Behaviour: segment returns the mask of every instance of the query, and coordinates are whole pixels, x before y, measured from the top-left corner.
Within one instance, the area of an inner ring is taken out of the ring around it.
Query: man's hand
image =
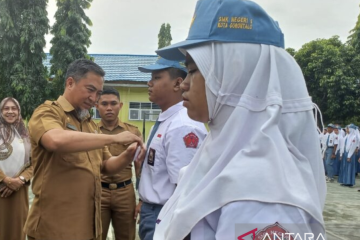
[[[0,189],[0,193],[2,198],[5,198],[10,196],[14,191],[6,186],[2,186]]]
[[[138,215],[140,212],[142,204],[142,202],[140,199],[139,202],[135,208],[135,212],[134,219],[136,220],[138,216]],[[138,221],[137,219],[137,224],[139,224],[140,220],[140,215]]]
[[[336,158],[335,154],[332,154],[331,159],[335,159]]]
[[[128,145],[134,142],[137,142],[144,150],[145,148],[145,147],[143,143],[141,138],[134,134],[128,131],[125,131],[120,133],[112,136],[114,136],[114,142],[120,144]]]
[[[347,162],[351,162],[351,159],[349,158],[347,158]]]

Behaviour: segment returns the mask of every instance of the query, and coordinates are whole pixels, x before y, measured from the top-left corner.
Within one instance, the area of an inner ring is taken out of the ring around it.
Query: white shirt
[[[327,135],[326,134],[325,143],[325,148],[331,147],[335,147],[333,146],[338,144],[338,140],[337,135],[333,132],[331,133]],[[326,145],[327,143],[327,147]]]
[[[207,134],[204,124],[190,119],[187,113],[187,109],[182,106],[182,101],[159,115],[159,120],[161,123],[150,144],[146,154],[142,170],[141,179],[139,187],[139,193],[140,199],[145,202],[163,205],[170,197],[174,192],[177,182],[180,169],[189,164],[195,153],[200,146]]]
[[[243,234],[242,239],[247,240],[254,239],[251,231],[256,232],[257,239],[263,239],[265,237],[258,238],[258,235],[265,234],[261,231],[268,227],[271,233],[271,229],[279,231],[282,227],[284,236],[289,236],[290,233],[294,233],[293,238],[294,239],[310,239],[311,233],[315,236],[313,239],[325,239],[325,231],[321,225],[307,213],[301,209],[292,206],[281,204],[272,204],[253,201],[239,201],[228,204],[214,212],[208,215],[195,225],[191,232],[191,240],[215,240],[236,239]],[[271,226],[277,223],[281,225],[277,227]],[[276,234],[282,239],[280,233]],[[274,235],[270,235],[272,240]]]

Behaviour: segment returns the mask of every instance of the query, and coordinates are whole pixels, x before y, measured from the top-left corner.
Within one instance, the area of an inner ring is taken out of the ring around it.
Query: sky
[[[86,12],[93,24],[90,28],[92,34],[91,39],[92,43],[88,49],[88,53],[97,54],[154,54],[157,47],[158,35],[162,22],[171,24],[172,43],[176,43],[186,39],[197,0],[93,0],[91,7]],[[347,39],[350,30],[354,28],[360,11],[360,0],[253,0],[265,9],[274,20],[278,21],[285,36],[285,47],[300,49],[303,44],[319,38],[329,38],[337,34],[343,42]],[[49,0],[47,11],[50,25],[54,24],[54,15],[56,11],[56,0]],[[47,44],[44,52],[49,52],[52,35],[46,35]]]

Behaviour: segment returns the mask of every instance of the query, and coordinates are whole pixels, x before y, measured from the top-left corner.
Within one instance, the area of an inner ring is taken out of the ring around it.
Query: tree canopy
[[[164,22],[161,26],[158,36],[158,49],[171,45],[172,38],[171,33],[171,27],[169,23],[165,24]]]
[[[48,91],[48,86],[46,76],[47,71],[43,64],[43,60],[45,56],[43,49],[46,43],[45,36],[49,28],[46,8],[47,0],[34,0],[30,1],[12,0],[0,0],[0,36],[1,40],[0,49],[0,69],[1,99],[10,96],[15,97],[21,104],[23,117],[29,118],[36,107],[46,99]]]
[[[90,39],[91,33],[87,26],[92,26],[92,23],[83,10],[90,8],[92,0],[62,0],[57,2],[57,6],[58,8],[55,14],[56,21],[51,30],[51,32],[54,36],[51,42],[52,46],[49,53],[52,55],[51,64],[51,75],[54,76],[53,83],[53,90],[52,97],[54,98],[63,93],[66,70],[70,63],[77,59],[82,58],[90,59],[90,57],[87,53],[87,47],[89,47],[91,43]]]
[[[355,55],[354,49],[350,46],[341,42],[337,35],[329,39],[318,39],[305,44],[301,49],[294,54],[296,60],[302,69],[306,82],[309,93],[312,97],[314,102],[318,105],[323,112],[324,121],[331,121],[343,124],[351,122],[359,122],[358,116],[359,110],[359,85],[358,78],[354,69],[357,67],[352,60]]]

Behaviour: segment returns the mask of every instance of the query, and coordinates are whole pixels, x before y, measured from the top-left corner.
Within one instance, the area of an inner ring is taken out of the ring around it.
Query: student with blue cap
[[[162,111],[157,121],[151,130],[147,142],[147,151],[142,168],[139,189],[139,203],[135,211],[135,218],[140,211],[140,218],[139,235],[141,240],[152,240],[158,215],[162,207],[167,201],[173,193],[176,187],[178,178],[179,170],[183,167],[189,164],[194,155],[199,148],[207,134],[204,124],[190,119],[183,105],[183,99],[180,85],[187,74],[186,68],[178,61],[171,61],[160,57],[154,64],[138,68],[142,72],[151,73],[151,79],[148,83],[149,91],[149,101],[158,104]]]
[[[191,118],[203,122],[208,122],[210,130],[209,134],[189,165],[181,170],[178,186],[159,214],[154,236],[154,240],[190,240],[263,239],[268,234],[267,238],[275,239],[274,233],[280,234],[280,238],[286,234],[297,234],[303,238],[305,234],[313,234],[314,239],[326,239],[322,213],[325,201],[326,189],[322,159],[313,111],[314,106],[308,93],[303,75],[297,63],[284,49],[284,38],[278,24],[255,2],[243,0],[198,0],[187,40],[156,51],[160,56],[175,60],[186,59],[188,75],[181,85],[183,92],[184,104]]]

